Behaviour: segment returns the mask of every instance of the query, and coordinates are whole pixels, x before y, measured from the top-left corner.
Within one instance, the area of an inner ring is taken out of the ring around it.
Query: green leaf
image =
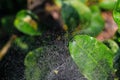
[[[43,60],[40,65],[38,61],[39,61],[39,56],[40,58],[42,54],[43,56],[43,48],[39,48],[37,49],[36,49],[28,53],[25,59],[25,63],[24,61],[25,65],[26,68],[25,69],[25,74],[26,80],[42,80],[42,79],[45,75],[46,74],[48,73],[46,72],[44,72],[48,70],[47,69],[46,65],[43,64],[45,64]],[[41,67],[37,65],[39,65],[43,66]]]
[[[80,23],[84,23],[84,26],[86,24],[87,25],[89,23],[91,15],[91,12],[89,8],[84,4],[80,1],[78,0],[73,0],[75,1],[70,1],[71,6],[78,12],[79,16],[79,17],[81,21]]]
[[[27,43],[24,41],[23,43],[22,38],[16,38],[14,42],[18,47],[24,50],[25,50],[29,48]],[[26,36],[26,38],[27,38],[27,37]],[[29,42],[30,44],[30,41]]]
[[[62,17],[64,22],[68,27],[68,32],[71,33],[73,34],[71,35],[82,34],[86,34],[92,36],[96,36],[103,30],[104,26],[104,21],[101,15],[101,14],[100,10],[98,6],[94,5],[89,8],[83,3],[80,1],[79,0],[69,1],[63,0],[65,1],[61,1],[62,9],[61,7]],[[58,3],[60,4],[60,0]]]
[[[69,4],[63,3],[61,12],[62,14],[62,18],[64,22],[68,28],[68,32],[70,32],[70,33],[75,30],[75,28],[79,25],[80,21],[79,15],[80,16],[76,10]],[[68,12],[65,11],[68,10]]]
[[[102,43],[98,41],[94,38],[89,36],[83,35],[76,35],[73,39],[73,40],[69,42],[69,49],[71,56],[75,62],[78,66],[80,70],[83,74],[88,80],[108,80],[109,74],[111,74],[113,70],[113,55],[110,49],[107,47]]]
[[[34,36],[35,35],[41,35],[41,31],[39,30],[37,20],[38,20],[37,16],[30,11],[26,10],[23,10],[19,12],[18,13],[16,16],[16,18],[14,22],[15,27],[20,31],[28,35]]]
[[[120,0],[118,0],[116,3],[113,13],[113,16],[115,21],[118,25],[118,32],[120,35]]]
[[[103,42],[109,47],[111,51],[115,54],[118,52],[119,48],[118,44],[113,40],[110,39]]]
[[[24,52],[26,53],[27,51],[27,53],[32,50],[37,48],[42,45],[46,43],[42,43],[41,40],[33,36],[29,36],[25,35],[24,36],[18,37],[14,40],[14,47],[15,45],[17,49],[18,48]],[[37,42],[40,41],[40,43]]]
[[[101,15],[100,10],[98,7],[99,6],[94,6],[96,5],[92,6],[91,7],[91,13],[92,11],[91,21],[88,28],[81,31],[80,33],[85,34],[92,36],[97,36],[104,28],[105,24],[104,20]]]
[[[79,0],[85,4],[87,1],[88,0]]]
[[[62,18],[64,22],[68,27],[68,30],[70,33],[74,31],[74,29],[75,31],[77,27],[77,30],[79,26],[79,30],[84,28],[88,27],[89,23],[91,19],[90,20],[91,14],[91,12],[89,8],[83,3],[79,0],[72,0],[74,1],[70,0],[57,0],[54,2],[58,3],[56,4],[61,6],[61,10]]]
[[[114,9],[115,1],[116,0],[101,0],[98,5],[100,5],[98,6],[102,9],[109,10],[113,10]]]

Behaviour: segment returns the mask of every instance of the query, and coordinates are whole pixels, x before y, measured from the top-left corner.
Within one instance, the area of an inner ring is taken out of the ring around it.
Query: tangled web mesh
[[[41,55],[41,58],[40,56],[37,62],[38,67],[42,69],[45,67],[46,67],[47,71],[43,72],[43,74],[41,78],[38,80],[88,80],[79,72],[78,68],[70,56],[67,45],[67,40],[53,40],[50,42],[45,46],[44,47],[42,46],[45,52]],[[8,51],[8,53],[5,57],[0,63],[0,80],[26,80],[25,73],[25,68],[24,61],[25,57],[28,52],[22,51],[20,51],[22,50],[14,46]],[[40,45],[39,41],[40,40],[36,41],[37,45]],[[30,78],[32,79],[30,80],[36,80],[34,79]],[[34,71],[34,68],[33,69]]]

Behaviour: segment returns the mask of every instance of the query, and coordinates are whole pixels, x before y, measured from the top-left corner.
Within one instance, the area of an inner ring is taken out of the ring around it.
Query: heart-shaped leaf
[[[70,43],[69,41],[69,50],[71,55],[73,59],[76,63],[78,66],[80,70],[83,74],[88,80],[108,80],[109,74],[111,74],[113,70],[113,54],[111,50],[102,43],[98,41],[94,38],[89,36],[83,35],[76,35]]]

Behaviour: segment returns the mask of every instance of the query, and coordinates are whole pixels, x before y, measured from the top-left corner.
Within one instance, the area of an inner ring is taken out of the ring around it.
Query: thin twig
[[[9,40],[0,51],[0,61],[1,61],[3,57],[4,57],[11,46],[12,42],[15,40],[16,36],[17,35],[12,35],[12,36]]]

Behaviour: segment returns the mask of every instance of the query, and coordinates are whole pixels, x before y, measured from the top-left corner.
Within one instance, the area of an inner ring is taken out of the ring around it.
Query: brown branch
[[[0,59],[1,61],[3,57],[4,57],[11,46],[12,42],[15,40],[16,36],[17,35],[13,35],[10,39],[0,51]]]

